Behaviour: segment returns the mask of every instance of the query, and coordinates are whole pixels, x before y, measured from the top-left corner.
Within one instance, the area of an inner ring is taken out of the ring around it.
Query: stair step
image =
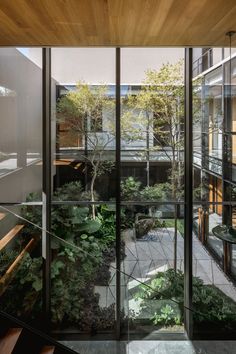
[[[6,215],[6,214],[2,212],[0,212],[0,222]]]
[[[40,354],[53,354],[55,350],[55,347],[53,346],[44,346],[40,352]]]
[[[1,239],[13,228],[18,224],[20,224],[22,223],[15,215],[8,212],[3,211],[0,209],[1,210],[0,215],[0,239]]]
[[[0,279],[0,297],[6,289],[8,284],[9,284],[14,274],[16,269],[19,265],[21,261],[26,253],[30,253],[31,251],[34,247],[37,241],[36,239],[32,238],[28,243],[26,246],[9,267],[6,272]]]
[[[0,241],[0,251],[15,237],[24,226],[25,225],[18,225],[14,226]]]
[[[22,328],[10,328],[7,332],[4,337],[0,339],[0,354],[11,354],[19,338],[22,331]]]

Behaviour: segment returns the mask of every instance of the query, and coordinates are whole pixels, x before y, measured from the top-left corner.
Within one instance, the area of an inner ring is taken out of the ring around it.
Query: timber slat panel
[[[24,226],[24,225],[19,224],[19,225],[14,226],[0,241],[0,251],[15,237]]]
[[[4,337],[0,339],[0,354],[11,354],[21,334],[22,330],[22,328],[10,328],[7,332]]]

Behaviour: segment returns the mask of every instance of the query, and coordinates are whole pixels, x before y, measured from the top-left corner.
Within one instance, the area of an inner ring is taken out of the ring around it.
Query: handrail
[[[127,201],[123,200],[125,201],[121,201],[121,206],[133,205],[134,206],[157,206],[164,205],[173,206],[177,205],[184,206],[186,202],[182,201],[143,201],[139,200],[133,201]],[[115,205],[115,201],[98,201],[94,202],[88,201],[56,201],[51,203],[52,206],[69,205],[67,206],[80,205],[105,205],[103,204],[110,205]],[[30,221],[19,216],[7,208],[7,206],[11,207],[16,206],[14,207],[25,206],[42,206],[44,202],[40,201],[41,202],[1,202],[0,207],[1,208],[16,216],[20,218],[26,222],[30,223]],[[200,200],[194,200],[192,204],[197,205],[201,204],[208,205],[236,206],[236,201],[230,200],[232,201],[223,201],[219,202]],[[228,179],[224,181],[229,182]]]
[[[22,327],[22,328],[27,330],[32,333],[41,338],[45,341],[50,343],[52,345],[62,350],[66,353],[71,354],[78,354],[78,353],[57,341],[55,340],[51,337],[40,330],[28,324],[21,320],[1,310],[0,311],[0,317],[10,321],[17,325],[17,326]]]

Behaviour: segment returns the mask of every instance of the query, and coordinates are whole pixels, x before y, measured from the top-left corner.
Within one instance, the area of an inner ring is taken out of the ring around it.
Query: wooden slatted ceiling
[[[228,46],[228,39],[224,34],[230,30],[236,30],[236,0],[231,0],[0,0],[0,45],[29,46],[37,45],[60,46]],[[232,44],[236,46],[236,41],[234,37]]]

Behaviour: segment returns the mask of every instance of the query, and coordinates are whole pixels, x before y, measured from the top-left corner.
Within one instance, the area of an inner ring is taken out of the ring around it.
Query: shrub
[[[142,314],[146,313],[150,313],[150,320],[154,325],[165,326],[179,325],[179,324],[183,323],[184,303],[184,274],[180,271],[175,272],[172,268],[164,272],[160,272],[146,285],[144,284],[140,285],[135,297],[139,301],[141,300],[139,317],[142,317]],[[197,277],[193,277],[193,318],[196,323],[208,322],[212,323],[216,322],[217,324],[226,325],[230,322],[235,323],[236,305],[234,301],[213,285],[205,285],[201,279]]]
[[[140,181],[136,181],[133,177],[129,177],[122,181],[121,184],[121,198],[128,201],[128,200],[132,201],[139,200],[140,198],[140,191],[141,183]]]

